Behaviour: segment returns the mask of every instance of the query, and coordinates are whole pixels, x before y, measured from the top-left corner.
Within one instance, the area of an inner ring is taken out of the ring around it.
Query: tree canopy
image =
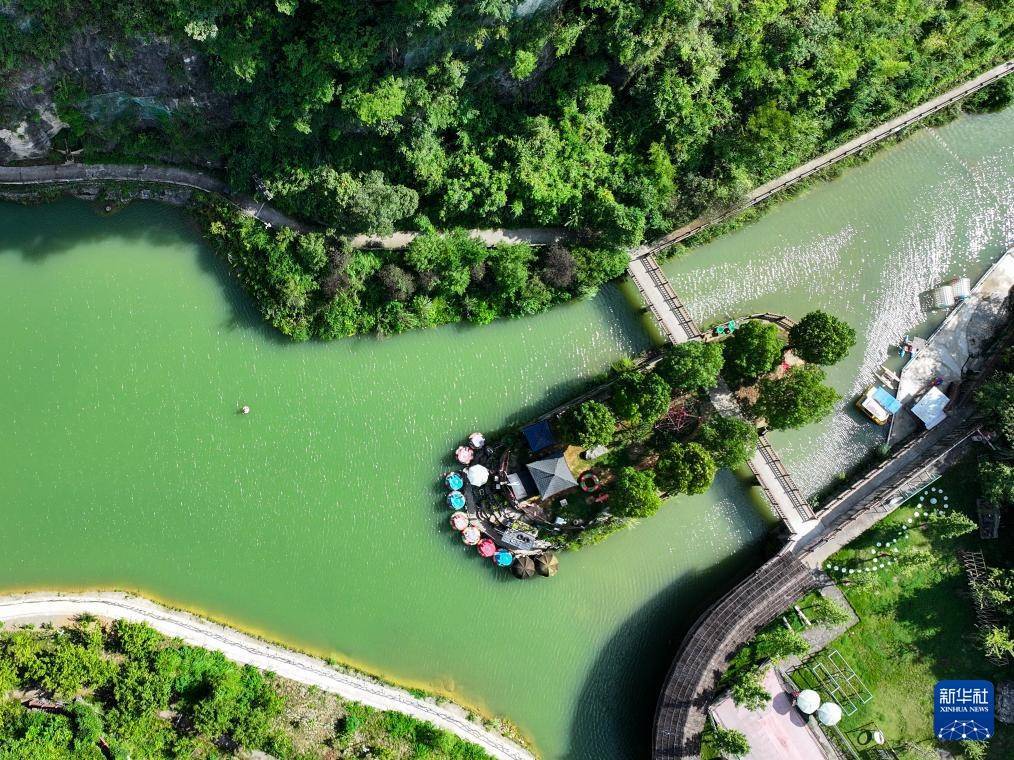
[[[715,387],[724,363],[723,351],[720,344],[701,341],[688,341],[667,347],[665,356],[655,370],[676,390],[690,392],[709,389]]]
[[[643,471],[630,467],[624,467],[618,473],[608,506],[610,513],[620,517],[643,518],[656,514],[662,504],[654,476],[650,471]]]
[[[585,448],[591,448],[598,445],[607,446],[612,442],[616,427],[616,418],[608,407],[600,402],[589,399],[567,413],[565,428],[576,443]]]
[[[738,385],[749,382],[771,371],[777,364],[786,343],[774,324],[761,320],[751,320],[739,327],[733,335],[722,343],[725,365],[724,375],[731,382]]]
[[[699,494],[708,490],[712,483],[717,469],[716,464],[709,451],[698,443],[691,442],[685,444],[675,443],[660,454],[655,470],[657,483],[665,492],[672,493]]]
[[[108,84],[104,77],[79,76],[62,86],[58,115],[76,128],[68,137],[90,157],[111,150],[139,159],[217,160],[227,167],[230,182],[240,190],[270,189],[276,203],[315,220],[361,232],[406,223],[413,207],[440,226],[557,225],[586,230],[622,246],[679,226],[704,212],[728,208],[748,190],[1008,57],[1014,15],[1004,4],[980,0],[891,4],[845,0],[831,5],[808,0],[767,3],[650,3],[627,0],[588,0],[521,14],[516,3],[494,0],[375,2],[168,0],[155,4],[95,0],[85,4],[37,0],[19,5],[25,15],[0,24],[6,53],[0,60],[0,76],[58,58],[75,33],[85,29],[126,54],[143,39],[169,40],[169,63],[194,106],[171,108],[155,125],[132,110],[101,120],[90,107]],[[1004,101],[1009,83],[982,92],[977,102]]]
[[[719,414],[712,414],[699,430],[696,440],[711,453],[717,466],[733,469],[746,463],[754,454],[758,441],[758,434],[755,426],[744,420]]]
[[[825,384],[825,372],[812,364],[793,367],[782,378],[763,378],[760,383],[758,398],[753,408],[754,413],[767,421],[768,426],[774,429],[786,429],[797,428],[821,419],[831,413],[840,396],[835,390]]]
[[[636,426],[652,424],[668,411],[671,401],[671,388],[659,374],[633,371],[624,374],[617,380],[614,386],[611,399],[612,407],[620,418]]]
[[[856,342],[856,332],[852,327],[839,318],[818,310],[807,314],[789,330],[789,344],[797,356],[807,361],[822,365],[832,365],[844,358]]]

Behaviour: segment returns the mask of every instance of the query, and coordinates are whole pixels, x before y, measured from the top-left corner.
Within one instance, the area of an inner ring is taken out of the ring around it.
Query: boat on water
[[[892,416],[902,409],[901,404],[889,391],[878,385],[873,385],[868,388],[866,392],[857,399],[855,403],[856,408],[876,424],[881,425],[887,424]]]

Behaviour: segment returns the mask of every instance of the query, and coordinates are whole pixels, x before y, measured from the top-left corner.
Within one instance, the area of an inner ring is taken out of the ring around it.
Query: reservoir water
[[[649,337],[620,287],[534,318],[478,328],[452,327],[383,339],[365,338],[330,344],[291,344],[263,326],[248,300],[175,209],[142,203],[103,219],[84,203],[67,201],[31,208],[0,204],[0,498],[5,550],[0,555],[0,588],[132,588],[290,643],[336,656],[403,682],[429,687],[517,722],[547,758],[643,758],[656,694],[680,634],[709,596],[755,560],[770,519],[742,483],[726,472],[707,495],[671,501],[658,516],[595,547],[563,556],[558,577],[521,583],[492,571],[450,536],[436,478],[462,435],[534,416],[619,357],[647,347]],[[665,266],[696,317],[705,320],[766,309],[795,315],[820,305],[855,324],[861,345],[830,377],[849,403],[893,342],[923,320],[917,294],[950,273],[979,271],[1012,236],[1014,110],[925,131],[829,184],[819,186],[742,230]],[[774,438],[798,478],[812,489],[876,443],[877,431],[844,413],[833,422]]]

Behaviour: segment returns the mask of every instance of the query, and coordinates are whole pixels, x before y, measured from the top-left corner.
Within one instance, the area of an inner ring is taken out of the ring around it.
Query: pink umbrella
[[[483,536],[474,525],[470,525],[461,532],[461,540],[464,541],[467,546],[475,546]]]
[[[467,446],[459,446],[455,452],[455,456],[458,462],[468,465],[474,459],[474,451]]]
[[[494,543],[490,538],[483,539],[478,545],[477,549],[480,555],[485,558],[492,557],[496,550]]]
[[[452,514],[450,521],[451,526],[456,530],[461,531],[465,529],[468,525],[468,516],[463,512],[458,511]]]

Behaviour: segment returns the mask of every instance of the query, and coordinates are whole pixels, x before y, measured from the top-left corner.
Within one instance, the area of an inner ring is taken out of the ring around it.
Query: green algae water
[[[675,633],[708,590],[754,559],[736,556],[764,535],[766,521],[729,475],[709,495],[679,503],[651,522],[586,552],[564,557],[559,576],[522,583],[488,565],[454,536],[438,479],[454,446],[472,430],[489,431],[553,405],[616,359],[648,345],[634,311],[616,288],[539,317],[478,328],[451,327],[382,340],[371,338],[328,344],[293,344],[262,325],[251,304],[174,208],[139,204],[104,219],[83,203],[68,201],[35,208],[0,205],[0,393],[4,410],[0,435],[0,493],[5,549],[0,555],[0,586],[7,588],[134,588],[300,646],[334,654],[398,680],[439,689],[484,710],[513,718],[549,757],[637,757],[648,739],[655,687],[665,672]]]
[[[451,535],[437,477],[462,436],[535,416],[621,356],[647,347],[649,338],[620,288],[531,319],[329,344],[292,344],[263,326],[255,310],[175,209],[141,204],[104,219],[84,204],[67,201],[32,209],[0,204],[0,501],[4,530],[0,588],[134,588],[299,646],[332,653],[391,678],[440,690],[519,724],[547,758],[638,758],[646,756],[655,697],[679,638],[704,601],[754,562],[769,521],[737,478],[724,472],[707,495],[674,501],[648,522],[579,553],[563,555],[558,577],[521,583],[485,565]],[[701,320],[765,309],[795,314],[820,305],[850,319],[862,342],[831,378],[843,393],[863,385],[894,339],[922,320],[917,295],[947,273],[979,270],[1011,235],[1014,110],[923,132],[832,183],[818,187],[752,225],[665,267]],[[876,442],[876,431],[843,414],[841,421],[774,438],[800,480],[814,488]]]
[[[877,428],[853,408],[854,399],[874,382],[881,364],[896,372],[901,366],[896,344],[907,335],[927,336],[947,312],[926,310],[925,297],[931,289],[956,276],[968,275],[973,283],[1014,241],[1014,108],[997,114],[962,118],[943,127],[921,130],[899,145],[887,149],[832,182],[818,184],[800,197],[777,206],[755,223],[689,252],[684,258],[663,265],[694,317],[704,325],[747,314],[769,311],[797,317],[818,307],[844,318],[857,330],[857,345],[846,359],[828,370],[829,381],[844,397],[832,418],[797,431],[772,433],[772,438],[803,490],[820,490],[865,457],[886,435],[886,428]]]

